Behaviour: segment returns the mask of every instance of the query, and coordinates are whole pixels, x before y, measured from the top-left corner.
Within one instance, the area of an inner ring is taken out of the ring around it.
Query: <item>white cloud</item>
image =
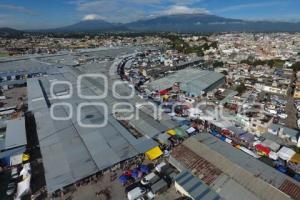
[[[239,10],[251,8],[255,8],[266,7],[274,6],[282,3],[284,2],[264,2],[260,3],[256,3],[242,4],[230,6],[215,10],[215,12],[227,12]]]
[[[124,23],[134,21],[151,17],[155,17],[164,15],[183,14],[190,14],[203,13],[207,14],[211,12],[203,8],[193,8],[190,6],[179,4],[175,4],[172,6],[166,8],[163,4],[163,0],[113,0],[76,0],[77,11],[84,15],[91,15],[91,13],[105,17],[105,20],[112,22],[119,22]],[[84,16],[89,19],[95,16]],[[192,2],[195,0],[188,0],[188,2]],[[175,1],[171,0],[169,1]]]
[[[20,6],[12,4],[1,3],[0,6],[0,11],[1,9],[13,11],[26,14],[31,15],[37,15],[37,13],[33,11],[22,6]]]
[[[88,14],[84,16],[83,19],[83,20],[87,21],[88,20],[94,20],[105,19],[105,18],[99,15],[95,14]]]
[[[158,12],[157,13],[157,14],[162,15],[166,15],[183,14],[211,14],[209,13],[211,12],[204,8],[190,8],[186,6],[175,5],[168,8],[169,9],[162,10]]]

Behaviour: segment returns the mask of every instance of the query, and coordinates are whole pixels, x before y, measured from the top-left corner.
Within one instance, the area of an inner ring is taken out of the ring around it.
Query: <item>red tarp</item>
[[[255,147],[257,151],[259,151],[267,155],[269,155],[270,151],[270,149],[269,148],[264,146],[260,144],[257,144]]]
[[[221,134],[226,136],[230,136],[231,134],[231,132],[229,130],[225,129],[223,130],[222,130]]]
[[[169,90],[166,89],[164,90],[159,91],[159,94],[162,95],[168,94]]]

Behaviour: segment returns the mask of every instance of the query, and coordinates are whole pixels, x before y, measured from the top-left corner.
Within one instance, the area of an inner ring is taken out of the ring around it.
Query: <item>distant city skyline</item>
[[[300,15],[299,11],[300,5],[300,1],[290,0],[230,0],[226,1],[220,0],[45,0],[41,1],[31,0],[2,0],[0,4],[0,27],[8,27],[20,29],[40,29],[58,27],[72,24],[82,20],[102,19],[109,22],[117,22],[124,23],[146,18],[174,14],[195,14],[197,13],[212,14],[225,17],[248,20],[265,20],[288,21],[300,21]]]

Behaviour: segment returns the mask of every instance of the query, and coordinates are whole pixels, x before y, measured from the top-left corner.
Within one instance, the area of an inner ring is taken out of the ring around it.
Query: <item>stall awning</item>
[[[269,155],[270,151],[270,149],[269,148],[264,146],[260,144],[257,144],[255,147],[257,151],[259,151],[265,154],[265,155]]]
[[[168,130],[167,133],[172,136],[176,135],[176,131],[172,129],[170,130]]]
[[[186,137],[188,137],[188,135],[185,130],[179,127],[180,128],[173,129],[176,131],[176,135],[183,138]]]
[[[145,153],[146,157],[150,160],[154,160],[161,156],[163,153],[159,147],[157,146],[151,149]]]
[[[289,161],[292,162],[299,164],[300,164],[300,154],[298,153],[297,153],[293,155]]]

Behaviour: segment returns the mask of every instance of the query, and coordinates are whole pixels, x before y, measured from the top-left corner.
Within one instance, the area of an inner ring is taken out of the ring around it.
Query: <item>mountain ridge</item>
[[[227,18],[209,14],[176,14],[172,15],[157,16],[153,18],[137,20],[137,21],[126,23],[113,23],[102,20],[86,20],[67,26],[42,30],[32,30],[27,32],[52,32],[56,33],[75,32],[114,32],[121,31],[144,32],[179,32],[183,33],[198,32],[270,32],[300,32],[300,22],[292,22],[257,20],[255,21]],[[1,34],[1,27],[0,32]]]

